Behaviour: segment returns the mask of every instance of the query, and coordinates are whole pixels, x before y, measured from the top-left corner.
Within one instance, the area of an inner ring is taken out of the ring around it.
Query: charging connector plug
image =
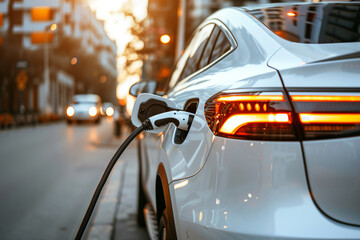
[[[142,124],[145,130],[152,130],[163,126],[168,124],[169,123],[174,123],[176,127],[182,130],[187,131],[189,127],[191,121],[190,120],[190,116],[194,115],[193,114],[188,112],[182,111],[170,111],[168,112],[162,113],[149,118],[149,119],[145,120]]]

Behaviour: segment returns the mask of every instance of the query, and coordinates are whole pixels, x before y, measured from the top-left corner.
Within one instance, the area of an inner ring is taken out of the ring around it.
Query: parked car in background
[[[138,218],[144,213],[150,236],[161,239],[220,239],[271,240],[294,239],[301,240],[360,239],[360,30],[360,3],[321,3],[294,3],[223,9],[210,16],[199,26],[178,62],[171,77],[166,95],[178,108],[195,114],[188,131],[179,130],[171,122],[162,134],[145,133],[139,137],[139,154],[141,165]]]
[[[68,124],[71,124],[72,122],[89,121],[96,123],[99,123],[101,119],[100,108],[101,110],[101,100],[99,96],[94,94],[79,94],[81,95],[77,95],[73,96],[71,105],[67,107],[66,112],[66,119]]]

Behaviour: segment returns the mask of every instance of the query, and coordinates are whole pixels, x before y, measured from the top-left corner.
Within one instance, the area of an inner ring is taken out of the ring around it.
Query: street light
[[[46,31],[47,31],[45,44],[44,49],[44,85],[46,93],[45,96],[45,112],[47,116],[50,112],[51,114],[51,107],[49,103],[50,101],[49,92],[50,94],[50,78],[49,59],[49,45],[51,38],[52,40],[51,36],[53,33],[57,28],[57,24],[54,23],[46,27]],[[50,33],[49,31],[50,29]]]
[[[170,35],[166,34],[164,34],[160,36],[160,41],[162,44],[166,44],[170,43],[171,39]]]

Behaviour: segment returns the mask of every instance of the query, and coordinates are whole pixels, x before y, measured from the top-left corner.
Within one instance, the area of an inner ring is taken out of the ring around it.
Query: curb
[[[105,188],[99,200],[98,205],[95,211],[94,218],[90,226],[87,238],[87,240],[109,240],[113,238],[114,226],[116,219],[116,214],[118,209],[122,187],[124,180],[127,161],[119,161],[115,166],[109,178]]]

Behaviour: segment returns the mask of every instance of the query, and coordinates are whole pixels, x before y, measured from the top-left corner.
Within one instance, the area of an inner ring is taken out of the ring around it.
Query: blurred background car
[[[71,105],[67,107],[66,111],[66,115],[67,123],[70,124],[75,121],[79,122],[80,121],[92,121],[97,124],[100,122],[101,116],[100,112],[101,106],[101,100],[99,96],[94,94],[82,94],[78,95],[75,95],[72,100],[73,100]]]

